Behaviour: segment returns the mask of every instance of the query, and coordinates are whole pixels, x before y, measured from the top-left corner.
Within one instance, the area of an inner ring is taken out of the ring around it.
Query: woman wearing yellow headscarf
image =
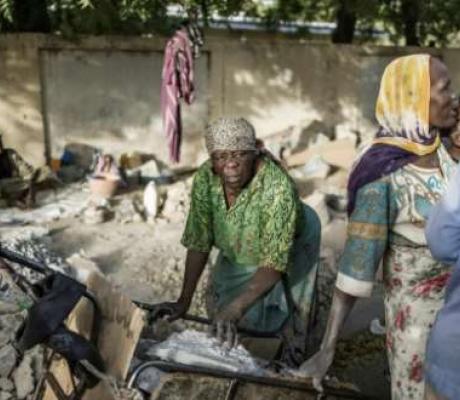
[[[445,285],[450,273],[450,268],[432,258],[425,239],[424,226],[431,208],[441,197],[454,164],[440,142],[438,129],[453,127],[457,119],[456,105],[451,92],[447,69],[442,62],[427,55],[413,55],[396,59],[387,66],[382,78],[376,106],[376,117],[380,127],[372,145],[354,167],[348,183],[349,207],[349,220],[347,241],[340,263],[328,326],[319,352],[301,366],[304,375],[312,376],[318,387],[332,362],[339,331],[357,297],[370,297],[376,272],[383,259],[385,291],[384,297],[387,332],[387,348],[392,381],[392,400],[422,400],[424,391],[423,366],[427,336],[436,314],[443,302]]]

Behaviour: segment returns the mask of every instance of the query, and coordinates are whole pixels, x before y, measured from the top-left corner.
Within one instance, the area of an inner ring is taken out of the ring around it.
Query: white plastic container
[[[151,219],[156,217],[158,213],[159,203],[159,196],[157,187],[154,181],[150,181],[146,186],[144,190],[143,201],[146,217],[146,218]]]

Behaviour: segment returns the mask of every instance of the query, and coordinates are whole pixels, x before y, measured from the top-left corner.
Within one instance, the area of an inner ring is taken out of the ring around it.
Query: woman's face
[[[458,113],[458,103],[453,97],[453,93],[451,87],[451,83],[447,68],[439,59],[431,58],[430,61],[430,78],[431,86],[430,97],[429,120],[430,125],[439,128],[451,128],[457,123]]]
[[[240,190],[248,184],[254,175],[255,169],[255,162],[257,155],[256,151],[232,151],[216,150],[211,154],[211,159],[214,172],[220,177],[225,187],[234,190]]]

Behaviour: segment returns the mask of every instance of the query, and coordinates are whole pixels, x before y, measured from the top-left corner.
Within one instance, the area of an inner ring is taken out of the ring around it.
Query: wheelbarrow
[[[98,336],[100,315],[97,303],[93,295],[87,290],[85,286],[75,280],[40,263],[4,248],[0,247],[0,269],[6,270],[18,287],[32,299],[33,304],[28,310],[25,322],[17,333],[15,346],[21,354],[39,344],[45,345],[46,351],[44,371],[40,379],[33,398],[37,400],[42,398],[44,392],[47,386],[59,400],[80,400],[87,389],[94,387],[101,380],[94,371],[104,371],[104,364],[96,346]],[[89,340],[82,336],[69,330],[64,324],[65,320],[81,298],[86,298],[93,307],[92,331]],[[50,370],[51,362],[61,356],[67,361],[71,375],[73,387],[70,394],[66,393]],[[15,263],[44,277],[36,283],[32,283],[22,274],[16,271],[7,261]]]
[[[271,374],[268,376],[257,376],[252,374],[229,371],[208,367],[189,365],[158,359],[151,359],[153,360],[144,361],[133,370],[128,378],[128,388],[134,388],[142,372],[149,368],[154,368],[162,372],[171,374],[176,373],[183,373],[225,379],[230,382],[225,396],[222,400],[232,400],[236,398],[238,391],[239,384],[244,383],[248,383],[284,389],[290,389],[310,394],[310,398],[329,399],[377,400],[353,390],[344,388],[338,388],[331,385],[325,384],[325,392],[319,393],[315,390],[310,382],[287,378],[280,375]],[[289,321],[289,316],[280,329],[270,332],[264,332],[242,328],[237,328],[238,334],[243,337],[273,339],[287,340],[283,333],[283,329]],[[208,325],[212,324],[210,319],[187,314],[180,319],[186,321]],[[155,305],[140,302],[136,302],[137,305],[145,310],[155,313]],[[282,366],[276,358],[271,362],[271,368],[278,371]]]

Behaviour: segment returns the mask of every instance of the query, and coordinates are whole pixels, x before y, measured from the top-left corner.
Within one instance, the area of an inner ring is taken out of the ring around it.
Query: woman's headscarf
[[[429,120],[430,92],[430,55],[421,54],[401,57],[394,60],[386,68],[382,77],[376,105],[376,117],[380,127],[371,147],[361,158],[351,173],[348,184],[348,214],[350,215],[354,209],[357,191],[363,186],[393,172],[421,156],[432,153],[441,144],[437,130],[430,129]]]
[[[206,129],[205,140],[208,153],[211,154],[217,150],[237,151],[246,150],[256,151],[256,139],[254,127],[244,118],[240,118],[222,117],[209,124]]]

